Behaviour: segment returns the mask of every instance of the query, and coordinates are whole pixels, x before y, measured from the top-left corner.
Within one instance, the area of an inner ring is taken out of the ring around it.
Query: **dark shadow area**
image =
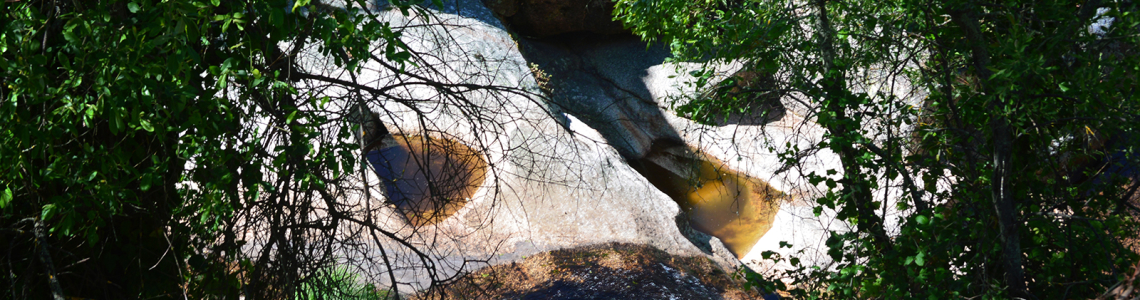
[[[529,37],[545,37],[574,32],[588,32],[601,35],[628,33],[621,23],[613,20],[613,2],[608,0],[551,1],[546,0],[485,0],[484,2],[499,18],[512,25],[513,30]]]
[[[706,233],[697,230],[691,225],[691,221],[688,215],[682,211],[682,212],[674,216],[674,221],[679,230],[686,239],[705,254],[711,255],[713,252],[711,243],[712,239],[712,236]]]
[[[624,290],[611,289],[607,290],[591,290],[588,283],[583,283],[564,281],[556,281],[541,290],[532,291],[523,295],[520,295],[519,299],[533,300],[550,299],[622,299],[628,297],[620,293]],[[612,271],[612,269],[606,269],[597,273],[608,273],[604,271]]]
[[[645,43],[631,35],[598,36],[586,33],[571,33],[540,40],[519,39],[521,53],[531,65],[532,71],[537,74],[540,87],[549,95],[549,103],[552,111],[561,111],[575,116],[602,135],[627,160],[635,160],[643,154],[653,140],[663,138],[681,140],[676,130],[670,126],[642,80],[647,75],[647,69],[660,64],[668,57],[668,53],[663,47],[652,47],[647,50]]]
[[[488,267],[476,271],[448,285],[413,298],[428,298],[436,296],[451,299],[758,299],[766,296],[754,291],[746,289],[740,279],[730,276],[715,263],[703,256],[677,256],[649,246],[623,243],[608,243],[540,253],[518,262]]]

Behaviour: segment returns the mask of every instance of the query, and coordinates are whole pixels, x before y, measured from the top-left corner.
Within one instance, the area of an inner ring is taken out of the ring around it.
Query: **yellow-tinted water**
[[[737,258],[746,255],[759,239],[770,229],[780,201],[785,195],[781,192],[776,190],[762,180],[752,178],[730,169],[714,158],[693,151],[683,146],[653,152],[641,160],[646,176],[649,181],[676,201],[687,216],[695,229],[719,238]]]
[[[486,163],[478,152],[467,146],[453,140],[415,136],[394,135],[392,139],[386,141],[372,163],[377,172],[385,183],[386,196],[406,218],[410,223],[417,226],[435,224],[447,218],[463,207],[483,182],[486,172]]]

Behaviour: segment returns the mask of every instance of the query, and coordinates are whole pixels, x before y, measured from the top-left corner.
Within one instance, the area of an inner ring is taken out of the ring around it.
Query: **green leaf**
[[[13,193],[10,188],[6,188],[2,191],[4,192],[0,192],[0,209],[6,209],[13,198]]]
[[[74,32],[74,28],[75,29],[77,25],[73,23],[68,23],[70,24],[65,25],[64,30],[62,31],[62,35],[63,35],[65,40],[69,42],[77,42],[77,38]]]
[[[87,228],[86,236],[90,245],[93,245],[97,243],[99,238],[98,232],[96,227],[92,226]]]
[[[288,124],[292,123],[298,111],[291,111],[287,116],[286,120],[286,124]]]
[[[120,130],[121,132],[124,128],[124,124],[121,112],[113,112],[114,117],[112,122],[110,128],[112,135],[117,135]]]
[[[154,129],[151,123],[148,121],[144,119],[140,119],[139,121],[142,128],[148,132],[152,132],[155,130]]]
[[[133,2],[129,2],[127,5],[130,12],[133,13],[137,13],[139,9],[139,5],[137,3]]]
[[[925,253],[923,252],[919,252],[917,256],[914,258],[914,262],[919,266],[923,266],[925,261],[924,262]]]
[[[56,214],[57,210],[57,206],[53,203],[54,204],[47,204],[42,207],[41,218],[41,220],[48,220]]]
[[[141,191],[147,191],[150,189],[152,182],[151,177],[148,173],[147,175],[142,176],[139,181],[139,187]]]
[[[393,61],[400,62],[409,60],[411,56],[411,54],[407,52],[400,52],[389,55],[388,58]]]
[[[61,51],[57,53],[57,58],[60,63],[64,68],[68,70],[72,69],[72,67],[69,57],[68,59],[68,55]]]
[[[85,124],[90,121],[94,120],[95,116],[95,111],[96,109],[94,105],[88,105],[87,109],[84,110],[84,118],[85,116],[84,122]]]
[[[292,11],[295,12],[299,8],[305,6],[309,4],[310,0],[297,0],[292,8]]]
[[[923,215],[918,215],[916,218],[916,222],[921,225],[925,225],[929,223],[929,218]]]

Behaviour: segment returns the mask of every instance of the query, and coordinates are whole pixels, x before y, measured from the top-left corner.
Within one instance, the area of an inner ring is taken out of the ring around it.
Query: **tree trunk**
[[[986,108],[994,115],[989,125],[992,134],[991,141],[994,167],[991,178],[991,195],[999,224],[999,236],[1002,248],[1004,280],[1012,294],[1022,296],[1027,294],[1024,276],[1015,206],[1011,188],[1009,166],[1012,157],[1011,144],[1013,138],[1010,131],[1008,120],[1004,115],[1006,108],[1001,97],[990,92],[986,81],[990,79],[991,73],[988,67],[990,63],[986,40],[982,35],[976,14],[970,6],[952,11],[951,15],[953,19],[963,30],[967,39],[971,45],[971,57],[982,94],[990,98]]]
[[[64,295],[55,270],[54,264],[49,252],[47,237],[42,219],[36,219],[34,226],[34,232],[36,243],[36,247],[39,251],[39,258],[44,267],[45,273],[47,273],[49,285],[52,293],[52,300],[64,300]]]

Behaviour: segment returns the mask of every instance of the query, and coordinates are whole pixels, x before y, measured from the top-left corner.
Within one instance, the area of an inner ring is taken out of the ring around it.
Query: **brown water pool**
[[[719,238],[733,254],[740,258],[747,254],[756,243],[771,227],[780,202],[786,196],[765,182],[730,169],[717,159],[684,146],[677,146],[655,151],[640,160],[646,177],[651,183],[668,195],[678,203],[694,229]]]
[[[413,225],[418,226],[435,224],[452,215],[465,205],[483,182],[485,177],[487,164],[477,151],[459,142],[448,139],[420,136],[392,135],[379,149],[369,152],[366,157],[385,185],[385,197]]]

